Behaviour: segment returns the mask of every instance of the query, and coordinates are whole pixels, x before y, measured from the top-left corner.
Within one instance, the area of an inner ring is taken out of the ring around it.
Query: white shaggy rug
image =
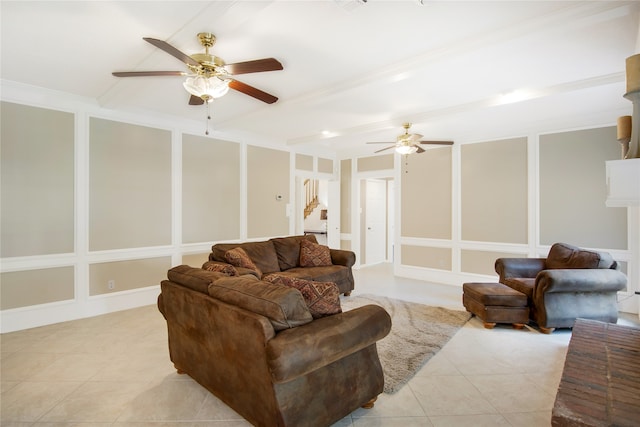
[[[369,304],[381,305],[391,316],[392,324],[391,332],[383,339],[376,344],[385,379],[384,392],[390,394],[397,392],[402,386],[408,382],[427,361],[441,349],[470,318],[471,314],[465,311],[458,311],[439,307],[435,307],[373,295],[362,295],[340,298],[343,311]]]

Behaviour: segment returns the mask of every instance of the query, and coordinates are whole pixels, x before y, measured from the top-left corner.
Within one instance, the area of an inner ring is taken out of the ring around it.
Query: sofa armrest
[[[330,249],[331,260],[334,265],[342,265],[347,267],[351,267],[355,264],[356,258],[355,253],[351,251],[335,249]]]
[[[283,383],[297,378],[376,343],[390,332],[391,326],[391,320],[389,315],[382,307],[375,305],[368,305],[338,314],[317,319],[310,323],[280,332],[267,343],[267,357],[273,381],[277,383]]]
[[[541,296],[545,293],[578,292],[584,293],[593,292],[616,292],[626,289],[627,280],[626,276],[620,271],[608,269],[552,269],[541,271],[536,278],[536,283],[534,289],[534,298]]]
[[[538,273],[545,268],[545,258],[498,258],[495,262],[495,271],[499,274],[500,278],[499,281],[502,283],[504,279],[511,278],[535,278]]]

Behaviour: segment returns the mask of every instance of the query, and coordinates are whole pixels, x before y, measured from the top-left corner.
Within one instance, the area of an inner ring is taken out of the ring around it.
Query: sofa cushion
[[[300,258],[301,241],[305,240],[310,242],[317,243],[315,235],[299,235],[295,236],[292,236],[276,238],[272,238],[271,241],[274,245],[277,256],[280,271],[284,271],[299,266]]]
[[[264,277],[264,280],[272,283],[284,285],[298,290],[302,295],[306,304],[314,319],[343,312],[340,303],[338,286],[332,282],[319,282],[273,273]]]
[[[256,280],[251,276],[229,277],[225,276],[215,281],[208,286],[208,292],[210,296],[225,302],[267,317],[276,331],[299,326],[311,322],[313,318],[300,292],[287,286]]]
[[[210,260],[226,261],[225,255],[228,250],[238,247],[243,249],[262,273],[267,273],[280,271],[275,248],[271,241],[261,241],[259,242],[229,243],[221,243],[212,246],[212,252],[210,255]]]
[[[227,275],[217,272],[204,270],[200,268],[193,267],[186,265],[179,265],[168,270],[167,276],[169,280],[199,292],[207,294],[209,284]]]
[[[615,268],[615,262],[609,253],[585,250],[575,246],[564,243],[555,243],[551,248],[545,262],[545,269],[586,269],[609,268]]]
[[[300,261],[299,265],[302,267],[315,267],[332,265],[331,255],[329,247],[305,240],[300,241]]]
[[[253,270],[257,272],[259,278],[262,274],[262,273],[249,256],[243,248],[238,247],[227,251],[225,254],[225,258],[228,262],[234,266],[238,267],[247,268]]]
[[[349,282],[351,277],[349,268],[341,265],[330,265],[332,266],[312,267],[297,267],[278,273],[283,275],[317,281],[321,281],[338,283]]]
[[[233,265],[219,262],[208,261],[203,264],[202,269],[209,271],[213,271],[222,273],[228,276],[239,276],[237,269]]]

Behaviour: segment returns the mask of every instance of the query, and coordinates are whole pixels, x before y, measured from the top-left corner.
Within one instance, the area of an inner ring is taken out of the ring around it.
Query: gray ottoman
[[[500,283],[471,282],[463,284],[463,305],[469,312],[479,317],[484,323],[485,328],[491,329],[498,323],[511,323],[515,329],[522,329],[529,319],[529,311],[526,295],[507,286]]]

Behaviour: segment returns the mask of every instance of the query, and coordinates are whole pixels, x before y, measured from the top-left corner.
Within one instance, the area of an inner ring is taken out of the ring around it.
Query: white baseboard
[[[0,316],[0,333],[11,332],[79,319],[92,317],[113,312],[149,305],[156,304],[157,298],[160,292],[160,287],[158,285],[144,288],[90,297],[84,301],[71,300],[66,301],[1,311]]]

